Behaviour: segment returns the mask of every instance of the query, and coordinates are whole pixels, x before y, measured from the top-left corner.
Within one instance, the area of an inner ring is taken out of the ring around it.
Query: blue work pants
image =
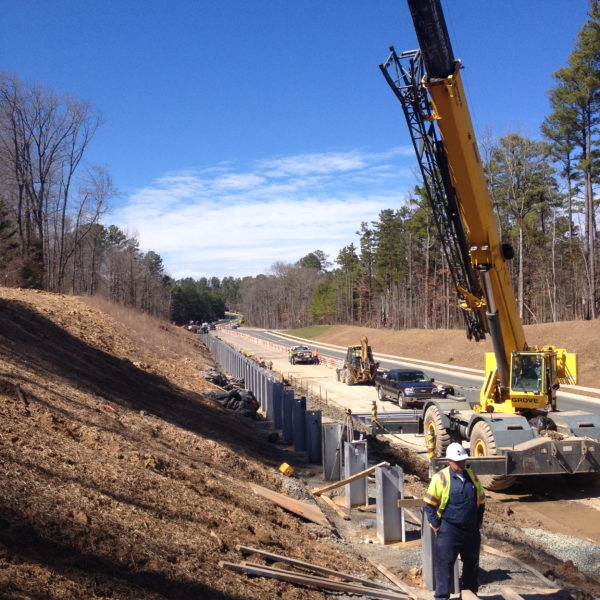
[[[477,594],[480,544],[480,533],[478,528],[472,529],[461,529],[443,520],[435,540],[435,562],[434,566],[435,578],[435,600],[449,598],[451,589],[455,562],[459,553],[463,563],[463,568],[461,580],[461,589],[467,589]]]

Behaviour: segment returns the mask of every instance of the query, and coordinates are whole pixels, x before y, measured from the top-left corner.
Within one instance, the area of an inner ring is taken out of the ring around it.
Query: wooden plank
[[[279,573],[304,576],[307,579],[315,582],[326,582],[343,583],[347,585],[354,585],[361,588],[364,594],[369,595],[373,590],[378,590],[396,593],[400,593],[397,589],[387,585],[378,583],[365,579],[360,578],[360,581],[349,581],[351,582],[338,581],[326,577],[322,577],[314,574],[304,573],[296,571],[287,570],[272,566],[254,563],[247,561],[240,563],[240,564],[255,568],[266,569],[275,573]]]
[[[348,478],[331,484],[322,488],[316,488],[312,490],[313,494],[318,496],[326,492],[348,484],[359,479],[369,475],[375,472],[376,468],[389,466],[389,463],[384,461],[376,465],[358,473]]]
[[[461,600],[479,600],[479,597],[471,591],[469,590],[461,590]]]
[[[383,584],[376,583],[361,577],[343,573],[334,570],[310,563],[291,558],[281,555],[270,553],[266,551],[241,545],[239,545],[235,548],[244,555],[251,554],[255,554],[274,561],[283,562],[301,568],[309,570],[314,572],[337,577],[351,581],[356,582],[375,587],[386,589],[391,589]]]
[[[541,573],[537,570],[519,559],[518,558],[489,546],[482,544],[481,546],[481,550],[490,554],[511,560],[515,562],[527,570],[541,581],[546,585],[550,587],[555,587],[556,584],[547,578]]]
[[[401,508],[422,507],[423,503],[423,498],[406,498],[404,499],[398,499],[398,507]]]
[[[421,538],[419,538],[414,540],[403,542],[394,542],[387,544],[386,543],[386,547],[394,547],[405,548],[414,547],[420,545],[422,541]]]
[[[324,495],[319,495],[321,496],[317,496],[320,500],[327,504],[339,516],[345,520],[351,520],[350,515],[339,506],[330,498]]]
[[[524,600],[522,596],[520,595],[515,591],[509,587],[503,587],[500,591],[501,594],[505,600]]]
[[[532,594],[537,595],[549,595],[556,594],[562,590],[556,587],[552,588],[540,588],[525,586],[513,585],[508,589],[528,595]]]
[[[405,515],[405,519],[407,515],[413,523],[420,526],[421,522],[420,518],[416,516],[413,512],[408,509],[404,509]]]
[[[266,498],[283,508],[306,519],[328,528],[332,527],[330,522],[327,519],[318,506],[293,499],[253,483],[248,483],[249,487],[257,494]]]
[[[265,567],[259,567],[220,561],[219,567],[246,574],[267,577],[298,584],[303,585],[360,595],[366,595],[370,598],[385,600],[406,600],[407,596],[399,592],[394,592],[381,589],[367,588],[361,585],[341,582],[292,572],[288,571]]]
[[[400,578],[395,575],[385,566],[370,559],[366,559],[376,568],[402,591],[414,600],[420,600],[420,596],[418,594],[418,590],[412,588],[408,585],[403,582]]]

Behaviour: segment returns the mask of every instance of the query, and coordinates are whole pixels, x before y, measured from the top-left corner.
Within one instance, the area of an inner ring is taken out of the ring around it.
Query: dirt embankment
[[[212,364],[204,348],[183,332],[149,320],[133,319],[127,328],[123,314],[117,320],[75,298],[30,291],[0,288],[0,508],[0,597],[18,599],[64,598],[177,599],[206,598],[219,599],[283,597],[293,599],[323,598],[321,593],[262,578],[252,580],[218,568],[218,560],[240,561],[235,544],[243,544],[373,577],[373,570],[340,550],[325,530],[304,523],[248,491],[247,481],[279,489],[278,461],[271,447],[257,439],[255,427],[204,399],[201,393],[208,385],[197,373]]]
[[[371,328],[338,326],[315,339],[323,342],[344,346],[359,343],[361,336],[366,335],[374,352],[414,358],[435,362],[453,364],[483,370],[483,353],[493,351],[490,338],[478,343],[467,340],[463,330],[407,330],[395,331]],[[592,321],[579,321],[552,323],[525,326],[526,340],[530,346],[540,346],[553,345],[577,354],[578,363],[579,385],[594,387],[600,387],[600,383],[596,375],[600,368],[600,352],[597,347],[600,337],[600,318]]]

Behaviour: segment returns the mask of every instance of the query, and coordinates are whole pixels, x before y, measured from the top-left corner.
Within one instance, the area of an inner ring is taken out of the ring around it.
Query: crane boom
[[[481,394],[481,409],[494,405],[494,410],[517,411],[554,407],[557,383],[575,383],[575,356],[550,346],[540,349],[528,347],[507,264],[513,255],[512,246],[501,241],[461,77],[461,61],[455,59],[439,0],[408,0],[420,49],[398,55],[393,48],[386,62],[380,67],[390,86],[402,104],[437,227],[458,294],[460,307],[464,310],[467,336],[479,340],[490,334],[494,352],[486,357],[486,378]],[[530,365],[537,366],[537,389],[519,389],[517,372]]]
[[[475,406],[465,398],[432,399],[424,402],[421,422],[432,456],[443,456],[450,440],[467,440],[484,485],[491,489],[505,489],[514,483],[515,476],[558,473],[600,475],[600,415],[581,411],[556,411],[556,393],[560,383],[576,383],[576,356],[554,346],[528,347],[507,265],[513,254],[511,245],[502,243],[461,79],[461,60],[455,60],[439,0],[407,0],[421,48],[397,54],[393,47],[387,60],[380,67],[389,85],[401,103],[422,175],[424,186],[463,313],[468,337],[481,341],[489,332],[494,352],[485,355],[485,375],[479,401]]]

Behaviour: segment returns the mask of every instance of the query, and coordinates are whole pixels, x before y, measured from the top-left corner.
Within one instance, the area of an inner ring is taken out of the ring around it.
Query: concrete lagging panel
[[[282,433],[283,441],[287,443],[293,442],[293,414],[294,394],[294,390],[285,390],[283,396],[283,401],[282,414],[283,418],[282,429]]]
[[[295,399],[292,412],[293,430],[294,451],[298,452],[302,452],[306,450],[306,398],[303,397]]]
[[[313,464],[320,464],[322,461],[322,413],[318,410],[311,411],[306,411],[306,441],[308,461]]]
[[[272,421],[275,429],[281,430],[283,426],[283,403],[284,387],[283,383],[279,382],[275,382],[273,388],[273,410],[274,412]]]
[[[263,372],[261,378],[262,385],[261,390],[261,399],[262,397],[261,405],[261,409],[266,413],[266,407],[271,386],[271,378],[266,374],[268,373]]]
[[[265,418],[273,424],[275,420],[275,404],[273,400],[273,393],[274,389],[273,382],[268,379],[264,374],[263,377],[263,401],[260,405],[265,412]]]
[[[342,436],[343,432],[342,425],[337,423],[324,423],[322,426],[322,453],[323,479],[326,481],[339,481],[341,478],[341,469],[342,447],[343,441]]]
[[[377,467],[375,472],[376,480],[376,509],[377,537],[383,544],[387,544],[400,541],[405,542],[406,538],[404,515],[404,509],[398,508],[398,500],[403,498],[403,471],[401,467],[396,465],[385,467]]]
[[[362,441],[344,442],[344,478],[346,479],[358,473],[367,469],[367,441]],[[368,477],[363,477],[350,483],[345,486],[346,495],[345,497],[347,507],[362,506],[368,504]]]

